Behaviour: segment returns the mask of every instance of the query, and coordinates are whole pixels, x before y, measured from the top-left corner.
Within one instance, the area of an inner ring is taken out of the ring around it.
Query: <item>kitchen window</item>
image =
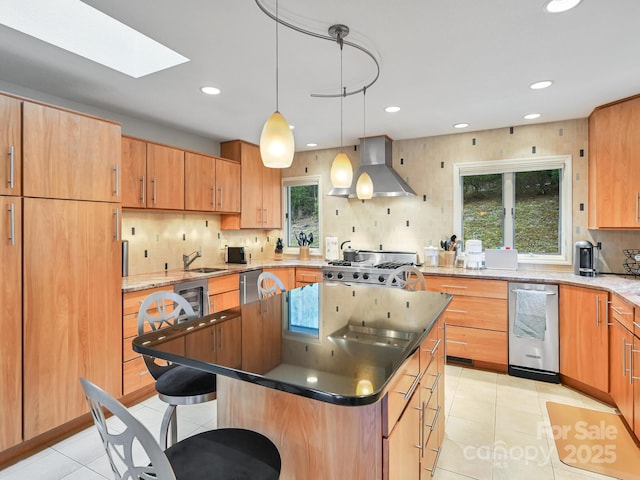
[[[471,239],[483,240],[483,248],[511,247],[518,250],[518,261],[522,263],[555,264],[570,264],[571,258],[572,206],[571,202],[572,192],[571,156],[556,156],[541,158],[530,158],[454,164],[454,224],[464,240]]]
[[[321,225],[320,221],[321,215],[321,179],[320,176],[283,178],[283,203],[284,209],[283,216],[284,220],[283,224],[284,246],[288,253],[297,253],[299,248],[299,240],[302,233],[308,242],[311,238],[309,245],[311,254],[320,254]]]

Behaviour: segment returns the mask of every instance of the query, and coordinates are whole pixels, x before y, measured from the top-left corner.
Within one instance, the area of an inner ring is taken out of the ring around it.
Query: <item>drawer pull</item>
[[[436,375],[430,375],[436,377],[434,382],[432,386],[430,387],[425,387],[425,389],[429,390],[431,394],[433,394],[438,385],[439,382],[441,377],[441,373],[437,373]]]
[[[450,309],[446,309],[447,313],[455,313],[466,314],[469,312],[462,310]]]
[[[433,356],[435,354],[439,347],[441,342],[441,339],[438,339],[436,342],[435,346],[431,350],[423,349],[423,351],[428,352]]]
[[[440,286],[443,288],[448,288],[461,289],[465,289],[469,288],[466,286],[452,285],[448,285],[444,284]]]
[[[138,374],[139,376],[143,376],[148,374],[149,372],[146,370],[142,370],[144,371],[140,371]]]
[[[430,468],[425,467],[426,470],[430,472],[432,477],[433,477],[434,474],[438,463],[441,451],[441,448],[435,449],[432,448],[431,451],[437,452],[436,455],[433,466]]]
[[[417,375],[408,391],[404,392],[405,391],[397,391],[397,393],[404,395],[404,400],[407,401],[410,399],[412,395],[419,383],[422,377],[423,373],[421,371],[421,373]],[[412,376],[414,375],[409,375]]]
[[[434,429],[441,411],[441,406],[438,406],[436,409],[432,408],[430,408],[430,410],[434,410],[436,412],[432,423],[430,424],[425,424],[425,426],[429,427],[432,432]]]
[[[617,307],[613,305],[611,305],[611,309],[613,309],[617,314],[622,315],[630,315],[633,313],[629,312],[626,312],[622,311]]]
[[[633,325],[637,328],[640,328],[640,324],[636,323],[638,322],[633,321]]]
[[[457,341],[451,340],[446,340],[447,343],[451,343],[456,344],[465,345],[468,343],[466,342]]]

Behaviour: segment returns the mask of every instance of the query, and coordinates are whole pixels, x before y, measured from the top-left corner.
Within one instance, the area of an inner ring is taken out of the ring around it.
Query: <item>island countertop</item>
[[[326,283],[312,284],[236,308],[189,321],[135,338],[132,347],[140,353],[205,370],[221,375],[337,405],[350,406],[369,405],[382,397],[390,380],[405,361],[415,352],[451,299],[451,295],[429,292],[414,292],[391,288]]]

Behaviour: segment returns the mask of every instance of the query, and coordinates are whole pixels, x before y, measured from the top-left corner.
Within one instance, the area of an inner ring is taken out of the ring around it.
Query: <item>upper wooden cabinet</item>
[[[146,186],[147,208],[162,209],[171,209],[184,210],[184,151],[173,148],[147,142],[147,174],[148,178]]]
[[[23,141],[22,164],[23,195],[31,197],[120,202],[120,183],[121,129],[117,124],[85,115],[27,102],[23,102]]]
[[[273,229],[282,227],[281,198],[281,170],[266,168],[262,163],[258,146],[239,140],[234,141],[221,143],[221,156],[226,158],[240,161],[241,165],[242,191],[242,209],[240,215],[225,215],[222,219],[221,225],[223,229],[258,228]]]
[[[194,153],[185,152],[185,210],[240,213],[241,200],[240,190],[241,186],[241,177],[240,164],[233,161]]]
[[[595,109],[589,118],[589,228],[600,229],[640,229],[640,184],[638,180],[640,173],[640,160],[638,151],[640,147],[640,95],[629,99]]]
[[[21,195],[22,153],[21,130],[21,101],[10,97],[0,95],[0,151],[2,155],[0,163],[0,195]]]
[[[146,180],[147,182],[146,169],[147,141],[145,141],[123,136],[122,139],[122,207],[146,208]]]

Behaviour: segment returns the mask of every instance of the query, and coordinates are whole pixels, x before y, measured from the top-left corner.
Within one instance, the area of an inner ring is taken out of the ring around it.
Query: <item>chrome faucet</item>
[[[202,256],[202,252],[200,251],[196,251],[189,254],[183,254],[183,258],[184,270],[188,270],[189,267],[197,258]],[[194,258],[190,258],[190,257],[195,254]]]

